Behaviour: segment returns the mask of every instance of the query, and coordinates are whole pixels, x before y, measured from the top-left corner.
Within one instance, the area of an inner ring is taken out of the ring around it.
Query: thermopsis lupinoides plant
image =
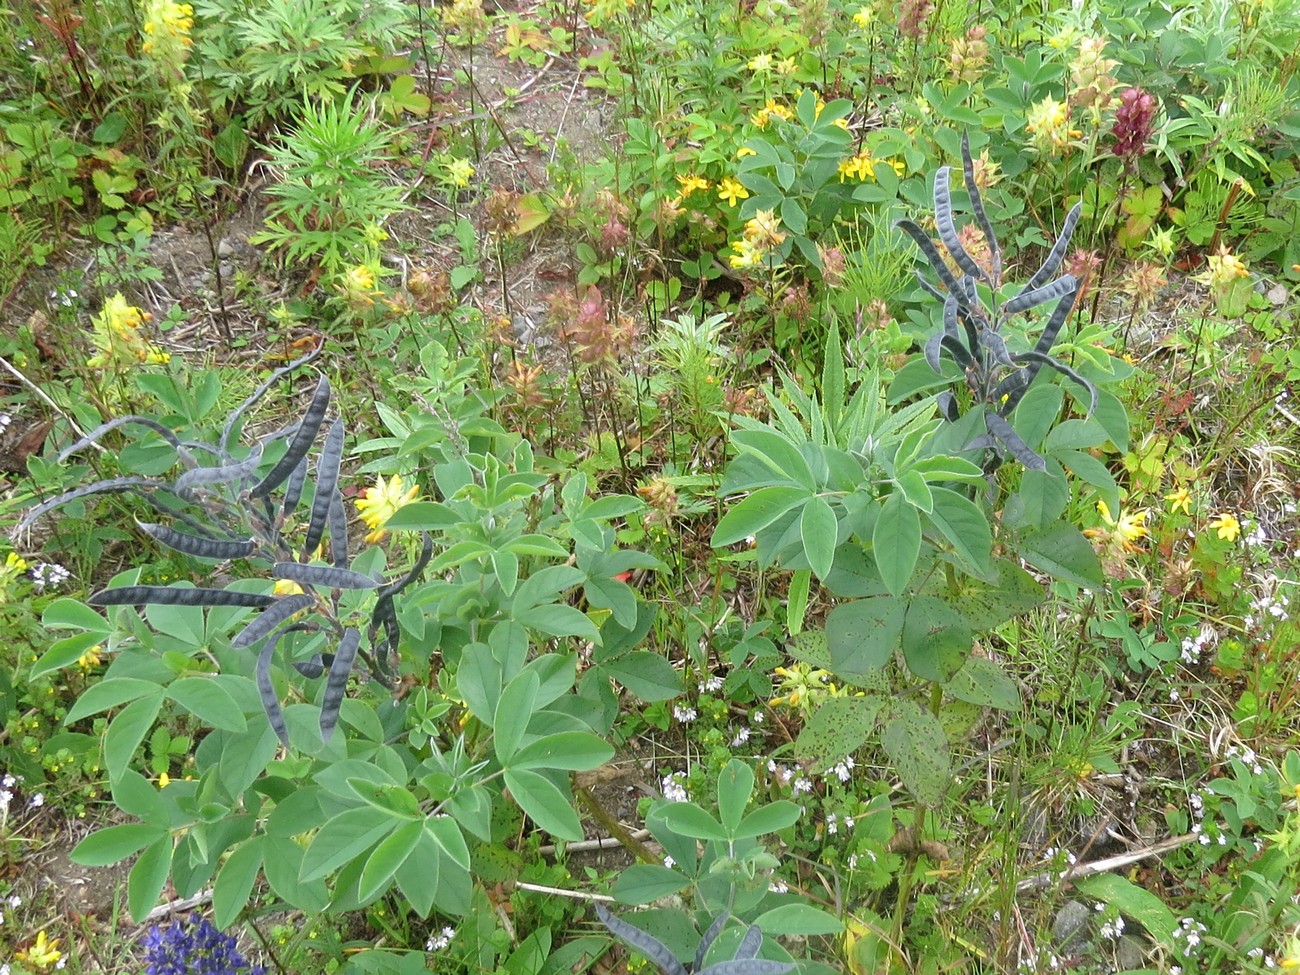
[[[712,923],[700,942],[692,964],[684,965],[675,956],[669,947],[652,935],[612,914],[597,903],[595,909],[598,917],[611,933],[628,943],[655,965],[662,975],[783,975],[795,967],[792,963],[757,958],[764,936],[758,925],[750,925],[738,945],[733,959],[702,968],[707,952],[724,928],[729,916],[727,912],[721,913]]]
[[[914,221],[903,219],[896,224],[916,242],[946,289],[946,294],[917,273],[922,288],[943,303],[943,330],[930,338],[925,347],[925,358],[935,372],[941,372],[941,355],[945,349],[965,373],[965,380],[976,404],[983,408],[987,433],[966,446],[993,450],[987,469],[999,467],[1008,453],[1027,468],[1045,471],[1047,462],[1024,442],[1007,420],[1044,366],[1058,371],[1086,389],[1090,397],[1089,416],[1096,407],[1098,394],[1095,385],[1049,353],[1076,301],[1079,285],[1070,273],[1049,281],[1060,267],[1083,205],[1074,205],[1046,259],[1026,284],[1010,299],[1001,303],[1002,254],[976,183],[968,136],[962,136],[963,175],[972,210],[989,249],[989,268],[980,265],[963,246],[955,225],[950,187],[950,167],[942,167],[936,172],[934,193],[935,219],[940,241],[958,270],[956,274],[929,237]],[[1011,316],[1051,301],[1056,302],[1032,350],[1010,353],[1001,331]],[[959,416],[956,396],[950,390],[939,394],[938,403],[944,419],[955,423]],[[980,282],[988,287],[990,295],[987,309],[979,292]]]
[[[236,456],[235,435],[245,415],[279,379],[315,359],[324,344],[276,371],[226,418],[216,445],[182,440],[156,419],[129,415],[105,423],[60,453],[61,461],[95,443],[108,432],[128,424],[144,425],[173,447],[184,470],[173,482],[135,476],[105,479],[65,492],[29,510],[17,527],[23,532],[45,513],[77,499],[108,492],[134,492],[187,530],[156,523],[140,523],[140,528],[161,544],[185,555],[213,560],[262,559],[272,562],[271,577],[294,584],[275,595],[226,589],[136,585],[101,590],[87,600],[94,606],[146,604],[209,607],[247,607],[262,610],[231,642],[234,649],[257,649],[256,682],[268,720],[281,741],[289,747],[288,731],[271,678],[272,657],[280,639],[290,633],[331,633],[336,641],[335,650],[292,665],[309,680],[327,673],[319,722],[323,740],[332,736],[350,674],[359,658],[379,680],[392,681],[388,655],[397,648],[399,633],[394,598],[420,575],[432,554],[432,541],[424,534],[423,550],[410,572],[388,584],[350,568],[345,507],[338,486],[346,430],[341,419],[328,420],[331,386],[323,373],[302,418],[259,439],[243,456]],[[364,647],[360,630],[340,623],[340,596],[343,591],[374,591],[376,597]],[[323,428],[327,431],[315,465],[312,502],[300,548],[294,542],[293,517],[309,479],[309,455]],[[287,439],[285,452],[261,478],[257,474],[267,447]],[[332,565],[311,564],[327,538]],[[201,465],[195,453],[213,456],[216,464]]]

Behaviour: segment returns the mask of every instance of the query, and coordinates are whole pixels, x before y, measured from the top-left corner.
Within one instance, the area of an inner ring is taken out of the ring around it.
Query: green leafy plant
[[[652,962],[663,975],[781,975],[794,969],[793,963],[762,959],[756,957],[762,945],[762,932],[758,925],[749,925],[731,960],[720,962],[704,967],[707,953],[724,929],[729,915],[724,912],[713,921],[701,939],[692,963],[684,964],[679,961],[668,946],[652,935],[619,918],[597,904],[595,910],[599,919],[611,932],[634,948]]]
[[[306,103],[296,127],[285,136],[282,143],[269,149],[272,164],[280,170],[281,180],[266,191],[273,201],[267,208],[266,228],[249,239],[282,251],[289,262],[312,261],[330,275],[349,267],[374,261],[379,243],[387,237],[382,227],[391,216],[408,208],[402,203],[403,187],[384,183],[382,171],[375,167],[386,158],[390,136],[365,108],[348,98],[318,104]]]

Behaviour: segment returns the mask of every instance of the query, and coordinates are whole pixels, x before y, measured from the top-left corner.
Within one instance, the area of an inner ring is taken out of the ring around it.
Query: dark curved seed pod
[[[305,585],[354,590],[374,589],[379,587],[379,583],[364,574],[345,569],[291,562],[277,562],[272,571],[273,578],[290,580]]]
[[[330,426],[317,466],[317,477],[311,515],[300,561],[307,562],[320,544],[324,533],[341,466],[344,443],[345,429],[341,419],[336,419]]]
[[[140,585],[107,589],[91,595],[87,601],[92,606],[137,605],[146,604],[218,607],[239,607],[262,608],[269,607],[275,601],[275,597],[264,594],[206,588],[189,588]]]
[[[951,167],[943,166],[936,172],[934,196],[936,225],[942,245],[949,251],[955,262],[967,275],[980,280],[988,280],[988,274],[971,256],[962,245],[955,226],[951,198],[950,181]]]
[[[1076,203],[1069,212],[1061,232],[1044,262],[1021,290],[1022,294],[1040,287],[1055,274],[1063,261],[1071,238],[1082,212],[1082,203]]]
[[[1002,443],[1015,459],[1028,469],[1042,471],[1046,470],[1046,461],[1029,447],[1003,417],[993,412],[986,412],[985,417],[986,424],[990,433]]]
[[[1075,288],[1076,282],[1072,275],[1067,274],[1046,285],[1031,291],[1027,290],[1021,292],[1007,302],[1003,307],[1004,314],[1010,315],[1059,298]]]
[[[708,951],[725,926],[730,914],[729,910],[724,910],[710,925],[700,942],[697,948],[692,969],[697,971],[702,964]]]
[[[320,728],[323,742],[328,743],[337,724],[341,705],[360,643],[361,635],[356,628],[348,627],[344,632],[330,667],[325,689],[322,698],[320,718]]]
[[[281,706],[270,675],[270,667],[274,651],[279,639],[279,635],[265,641],[258,656],[255,669],[255,679],[260,698],[269,723],[277,737],[287,750],[291,746]]]
[[[737,948],[734,956],[734,960],[742,960],[756,958],[762,944],[763,936],[761,929],[756,925],[750,925]]]
[[[57,456],[56,461],[61,464],[69,457],[94,444],[107,432],[127,424],[144,426],[159,434],[177,452],[185,466],[191,468],[197,466],[197,462],[187,449],[188,445],[181,441],[171,429],[153,418],[136,415],[127,415],[105,422],[73,444],[63,449]]]
[[[215,485],[241,482],[253,477],[260,463],[262,451],[261,445],[256,445],[245,460],[216,467],[199,467],[185,472],[174,482],[173,489],[181,498],[190,499],[197,488]]]
[[[793,971],[795,967],[792,963],[766,959],[739,959],[719,963],[701,971],[697,975],[781,975]]]
[[[961,150],[963,165],[963,179],[970,197],[972,210],[981,229],[991,253],[991,261],[993,272],[991,285],[996,291],[1001,282],[1002,254],[994,230],[985,210],[975,177],[973,158],[971,154],[968,131],[963,131]]]
[[[1009,354],[1005,341],[999,333],[986,327],[979,333],[981,344],[991,355],[994,362],[1001,366],[1014,368],[1014,363]]]
[[[1052,369],[1065,376],[1084,388],[1090,394],[1090,403],[1087,416],[1091,416],[1096,411],[1099,395],[1097,387],[1088,379],[1058,359],[1033,351],[1018,354],[1012,357],[1017,362],[1026,361],[1033,362]]]
[[[894,226],[904,231],[918,245],[933,269],[949,292],[958,296],[959,304],[964,305],[968,303],[965,288],[959,284],[927,234],[913,221],[901,218]]]
[[[337,569],[345,569],[349,563],[349,554],[347,516],[342,496],[336,488],[331,501],[329,513],[328,528],[332,563]]]
[[[15,534],[25,532],[43,515],[56,508],[81,498],[100,493],[115,493],[140,489],[168,490],[168,486],[162,482],[137,476],[127,476],[102,480],[67,491],[45,501],[28,510],[14,527]]]
[[[291,474],[286,485],[282,509],[282,516],[287,519],[296,510],[308,472],[308,460],[305,456],[299,462]]]
[[[230,559],[246,558],[254,552],[256,545],[254,541],[220,540],[192,535],[161,524],[147,523],[137,521],[138,526],[157,541],[169,548],[194,557],[224,561]]]
[[[381,599],[395,596],[418,578],[431,559],[433,548],[431,536],[427,533],[422,531],[422,550],[415,563],[405,576],[400,579],[381,588],[378,595]]]
[[[936,397],[936,403],[942,416],[950,422],[956,422],[959,417],[955,395],[949,390],[945,390]]]
[[[301,675],[309,679],[315,679],[320,677],[324,672],[326,663],[322,655],[317,654],[307,661],[295,661],[292,665]]]
[[[222,457],[228,457],[231,437],[235,426],[244,413],[259,401],[272,386],[281,378],[313,360],[323,351],[324,343],[323,337],[313,350],[283,366],[278,368],[243,401],[227,418],[223,426],[219,442]]]
[[[246,648],[265,638],[278,626],[296,613],[309,608],[315,604],[315,596],[304,593],[275,598],[265,610],[242,630],[232,641],[232,646],[236,649]]]
[[[1077,282],[1076,287],[1064,295],[1053,310],[1045,324],[1033,351],[1042,354],[1049,353],[1061,329],[1073,310],[1078,294]]]
[[[919,270],[914,271],[918,285],[929,295],[942,303],[946,297],[945,293],[929,282]]]
[[[597,916],[612,934],[631,945],[666,975],[688,975],[686,967],[679,961],[668,947],[657,938],[614,915],[598,903],[594,905]]]
[[[260,497],[267,494],[289,477],[301,460],[305,458],[318,433],[327,413],[331,395],[330,383],[325,375],[321,374],[314,394],[285,453],[261,481],[250,492],[252,497]]]

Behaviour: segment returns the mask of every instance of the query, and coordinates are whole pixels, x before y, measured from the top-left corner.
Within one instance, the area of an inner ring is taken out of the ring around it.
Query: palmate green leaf
[[[168,684],[165,696],[212,727],[227,731],[240,732],[247,730],[247,724],[239,705],[227,690],[219,684],[206,677],[185,677]]]
[[[303,857],[298,879],[305,884],[323,878],[364,853],[402,822],[380,809],[368,805],[343,811],[325,823],[316,834]]]
[[[825,700],[805,723],[795,743],[795,756],[809,760],[811,771],[820,774],[853,753],[866,742],[875,731],[878,714],[884,701],[882,697],[872,695],[863,697],[831,698]]]
[[[542,768],[584,771],[596,768],[610,760],[614,753],[613,747],[596,735],[583,732],[562,732],[540,738],[524,746],[514,753],[509,763],[512,768]]]
[[[620,872],[611,890],[612,894],[619,902],[630,905],[647,904],[679,892],[690,883],[689,879],[674,869],[656,864],[636,864]]]
[[[262,866],[262,837],[255,837],[237,846],[221,866],[213,890],[214,923],[223,930],[235,921],[249,901],[258,872]]]
[[[973,656],[966,664],[944,687],[945,693],[957,700],[1008,711],[1018,711],[1021,706],[1020,692],[1015,682],[996,661]]]
[[[573,808],[571,800],[550,780],[532,770],[506,768],[504,775],[506,784],[516,802],[531,819],[543,830],[558,838],[575,841],[583,837],[581,824]]]
[[[139,820],[156,828],[167,829],[170,825],[170,817],[167,803],[156,786],[137,772],[128,769],[111,787],[113,800],[118,808]]]
[[[469,871],[471,864],[471,855],[462,833],[456,822],[447,817],[435,816],[425,820],[425,830],[434,839],[438,846],[451,862],[465,871]]]
[[[875,560],[882,579],[892,595],[900,595],[906,587],[914,569],[919,554],[921,538],[920,520],[916,508],[899,492],[894,492],[885,502],[876,520],[872,538]]]
[[[818,489],[816,482],[806,460],[794,443],[774,430],[768,429],[735,430],[730,438],[740,452],[755,456],[774,472],[787,478],[811,491]]]
[[[670,830],[683,836],[696,839],[726,841],[730,838],[728,831],[712,815],[702,808],[690,802],[674,802],[662,811],[662,819]]]
[[[765,935],[789,935],[809,937],[813,936],[839,934],[844,928],[843,923],[827,912],[807,904],[795,904],[783,905],[768,911],[754,919],[754,924],[758,926]]]
[[[757,534],[775,522],[792,509],[813,497],[811,490],[802,487],[775,485],[757,489],[731,508],[718,523],[710,541],[711,547],[718,548],[734,544]]]
[[[422,831],[413,850],[395,872],[394,879],[399,889],[420,917],[427,917],[432,909],[438,888],[440,872],[446,860],[433,836],[426,831]],[[454,865],[447,864],[447,869],[455,869]]]
[[[602,666],[609,676],[646,703],[668,700],[681,694],[684,686],[681,674],[663,655],[650,651],[636,650],[625,654]]]
[[[144,851],[128,873],[127,896],[129,912],[135,923],[142,923],[156,904],[171,871],[174,846],[170,834],[158,839]]]
[[[160,710],[163,698],[162,689],[155,687],[155,693],[132,702],[113,718],[105,735],[103,747],[105,766],[110,782],[114,781],[125,772],[144,738],[152,727]]]
[[[802,808],[789,800],[779,800],[759,807],[744,817],[734,830],[735,837],[739,839],[751,838],[788,828],[796,823],[802,814]]]
[[[800,529],[804,551],[812,571],[820,579],[829,573],[834,559],[838,529],[838,522],[834,509],[821,497],[812,497],[805,505],[802,511]]]
[[[389,885],[402,864],[413,854],[424,832],[422,822],[410,822],[400,827],[379,843],[371,853],[361,873],[358,888],[358,899],[363,902],[369,901]]]
[[[753,791],[755,776],[751,767],[738,759],[731,759],[718,776],[718,809],[721,822],[728,834],[734,836]]]
[[[106,636],[112,632],[113,626],[96,611],[79,600],[65,597],[56,600],[46,607],[41,616],[42,625],[47,629],[74,629],[97,633]]]
[[[960,670],[967,660],[972,648],[972,634],[968,620],[948,602],[929,596],[920,595],[912,598],[907,609],[901,644],[905,661],[912,673],[924,680],[944,683]]]
[[[888,702],[881,714],[882,733],[881,742],[905,786],[917,800],[928,805],[937,805],[942,799],[950,781],[950,754],[948,741],[942,725],[937,718],[910,699],[895,699]]]
[[[599,631],[591,618],[574,607],[563,604],[556,603],[536,606],[526,610],[518,611],[513,615],[515,621],[554,638],[573,637],[594,642],[599,640]]]
[[[107,866],[124,860],[163,837],[171,835],[168,827],[133,823],[113,826],[98,830],[78,843],[68,856],[76,864],[92,867]]]

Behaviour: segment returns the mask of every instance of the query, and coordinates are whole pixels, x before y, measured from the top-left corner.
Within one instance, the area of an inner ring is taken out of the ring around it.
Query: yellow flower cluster
[[[839,180],[842,184],[847,179],[855,179],[859,180],[874,179],[874,160],[868,152],[862,151],[851,157],[840,162],[838,168]]]
[[[183,66],[189,55],[193,42],[190,33],[194,26],[193,9],[190,3],[178,3],[173,0],[143,0],[144,23],[142,28],[145,38],[141,46],[143,53],[151,58],[162,75],[175,83],[183,80]]]
[[[18,951],[15,956],[18,961],[42,970],[48,969],[61,960],[62,954],[57,948],[60,939],[47,939],[46,932],[42,930],[38,934],[33,945],[26,949]]]
[[[367,543],[377,543],[383,540],[387,534],[383,527],[399,509],[415,500],[419,494],[419,485],[412,485],[409,489],[405,488],[402,477],[395,473],[386,483],[382,475],[378,477],[376,486],[366,489],[362,498],[354,502],[362,520],[371,530],[366,537]]]
[[[383,295],[383,291],[376,288],[376,280],[374,268],[366,264],[359,264],[338,275],[340,280],[333,286],[350,308],[359,311],[364,311],[374,306],[374,299]]]
[[[170,361],[170,354],[155,349],[141,332],[141,326],[153,317],[138,307],[130,305],[119,291],[106,301],[99,315],[93,319],[92,343],[99,352],[86,362],[89,368],[103,368],[115,371],[142,364],[160,364]]]
[[[793,111],[787,107],[781,104],[774,99],[769,99],[762,108],[751,114],[750,121],[757,127],[764,130],[773,117],[788,121],[793,118]]]
[[[780,219],[770,210],[760,210],[745,225],[742,239],[733,243],[732,248],[736,253],[729,258],[732,268],[745,269],[758,266],[769,251],[783,242],[787,236],[780,228]]]
[[[710,180],[692,173],[687,175],[677,174],[676,179],[681,188],[676,199],[681,200],[698,191],[706,191],[711,188]]]
[[[1078,138],[1081,134],[1080,130],[1071,129],[1069,125],[1069,109],[1067,104],[1048,96],[1032,106],[1028,114],[1026,127],[1031,136],[1031,142],[1038,151],[1054,155],[1064,149],[1072,138]]]
[[[6,557],[4,563],[0,564],[0,604],[6,600],[6,590],[8,585],[28,570],[28,563],[15,553],[11,551]]]
[[[720,200],[727,203],[729,207],[734,208],[740,200],[748,198],[750,193],[738,180],[728,175],[719,181],[717,189]]]
[[[1249,273],[1247,266],[1240,258],[1230,252],[1226,245],[1222,245],[1218,252],[1208,257],[1209,270],[1197,280],[1202,280],[1216,288],[1224,288],[1231,284],[1237,279],[1247,277]]]

